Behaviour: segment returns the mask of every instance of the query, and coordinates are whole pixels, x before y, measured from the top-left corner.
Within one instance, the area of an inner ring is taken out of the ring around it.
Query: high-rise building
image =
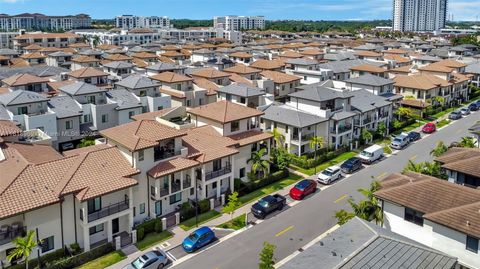
[[[444,28],[447,16],[447,8],[448,0],[393,0],[393,31],[435,31]]]
[[[167,17],[163,17],[153,16],[147,17],[128,15],[122,15],[115,18],[116,27],[121,29],[144,28],[170,28],[170,19]]]
[[[47,16],[43,14],[35,13],[33,14],[27,13],[15,15],[0,14],[0,30],[8,31],[24,29],[29,30],[35,30],[58,31],[63,30],[68,31],[74,29],[87,28],[91,28],[91,17],[85,14],[58,16]]]
[[[228,31],[238,31],[242,30],[261,29],[265,29],[265,20],[264,16],[223,16],[221,17],[217,16],[213,18],[214,22],[213,26],[216,28],[221,28]]]

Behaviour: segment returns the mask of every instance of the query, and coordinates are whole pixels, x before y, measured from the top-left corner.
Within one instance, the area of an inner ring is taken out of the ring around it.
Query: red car
[[[317,185],[316,181],[312,180],[309,180],[305,179],[296,184],[290,191],[289,193],[291,198],[297,200],[301,200],[306,196],[312,193],[315,193]]]
[[[425,133],[432,133],[436,131],[436,125],[434,123],[430,122],[430,123],[425,124],[422,129],[422,132]]]

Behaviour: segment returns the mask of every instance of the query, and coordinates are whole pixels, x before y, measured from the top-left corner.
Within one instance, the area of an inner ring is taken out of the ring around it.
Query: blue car
[[[208,227],[201,227],[193,232],[187,237],[184,240],[182,244],[183,249],[187,252],[190,253],[195,251],[210,243],[216,239],[214,232]]]
[[[470,110],[471,111],[475,111],[479,110],[479,107],[477,103],[472,103],[468,105],[468,107]]]

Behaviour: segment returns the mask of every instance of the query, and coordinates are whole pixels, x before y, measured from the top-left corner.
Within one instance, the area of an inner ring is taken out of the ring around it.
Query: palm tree
[[[400,120],[405,117],[407,118],[411,118],[413,115],[413,113],[411,109],[406,107],[399,107],[395,113],[396,113]]]
[[[314,136],[309,139],[309,144],[310,148],[314,150],[314,162],[315,160],[314,169],[314,173],[316,173],[316,165],[317,153],[317,149],[322,148],[323,148],[324,142],[324,138],[320,136]]]
[[[378,199],[373,194],[381,188],[379,181],[373,181],[370,185],[368,189],[358,189],[358,193],[359,192],[364,195],[366,199],[361,201],[357,204],[353,199],[349,199],[348,202],[353,210],[353,213],[346,212],[345,210],[341,210],[336,212],[335,216],[339,225],[343,224],[354,216],[361,218],[368,221],[374,221],[378,224],[383,225],[384,219],[382,209],[379,204]]]
[[[437,157],[441,156],[444,153],[448,150],[448,148],[443,141],[439,141],[436,146],[430,153],[432,156]]]
[[[18,259],[25,258],[25,261],[26,269],[28,269],[28,260],[31,253],[37,245],[37,240],[36,242],[35,235],[36,235],[34,231],[28,231],[27,235],[24,237],[18,237],[16,238],[12,241],[15,246],[15,247],[11,253],[7,256],[8,261],[10,262],[15,259]]]
[[[99,36],[95,36],[94,35],[93,40],[92,44],[93,42],[93,47],[95,48],[99,45],[100,41],[100,40]]]
[[[380,122],[378,125],[377,132],[381,137],[385,137],[387,131],[387,127],[385,123],[384,122]]]
[[[423,171],[423,165],[420,163],[417,164],[415,163],[411,160],[409,160],[407,164],[403,170],[403,173],[407,172],[411,172],[420,173]]]
[[[361,137],[365,144],[369,144],[367,143],[373,139],[373,135],[372,134],[368,129],[364,128],[363,128],[361,133]]]
[[[259,150],[251,153],[251,158],[247,160],[247,163],[251,163],[252,165],[252,171],[256,176],[261,170],[262,174],[262,178],[267,173],[270,165],[269,161],[262,159],[266,152],[266,150],[267,149],[263,148]]]
[[[475,148],[475,140],[471,137],[462,137],[460,144],[460,147],[467,148]]]
[[[277,146],[280,145],[283,147],[283,145],[285,140],[285,136],[276,128],[274,128],[272,132],[273,137],[275,142],[275,147],[279,147]]]
[[[434,104],[434,106],[439,106],[443,107],[445,100],[445,98],[441,96],[436,96],[432,98],[432,100]]]

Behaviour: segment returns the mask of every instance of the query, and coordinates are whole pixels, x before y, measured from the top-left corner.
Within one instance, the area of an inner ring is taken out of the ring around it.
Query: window
[[[156,192],[156,190],[155,186],[151,186],[150,189],[151,195],[154,196],[155,196]]]
[[[54,249],[54,236],[49,236],[51,237],[46,238],[40,241],[42,242],[41,245],[42,253],[44,253]]]
[[[138,150],[138,159],[139,161],[143,161],[144,159],[144,150],[140,150],[139,152]]]
[[[148,107],[146,106],[142,106],[142,113],[144,113],[148,112]]]
[[[145,203],[141,203],[143,204],[140,204],[140,212],[138,213],[143,214],[145,213]]]
[[[96,101],[95,98],[96,100],[95,96],[86,96],[87,102],[91,104],[95,104]]]
[[[195,189],[194,188],[190,188],[190,196],[193,196],[194,194]]]
[[[139,95],[141,97],[147,96],[146,95],[146,91],[144,90],[140,90]]]
[[[181,192],[170,196],[170,204],[174,204],[180,202],[182,197],[181,196],[182,193]]]
[[[87,205],[88,209],[88,213],[90,214],[101,210],[101,197],[99,197],[92,199],[88,200]]]
[[[213,182],[212,185],[212,189],[216,189],[217,187],[217,182]]]
[[[246,169],[245,168],[241,168],[239,171],[239,176],[240,178],[244,178],[245,177],[245,173]]]
[[[163,106],[159,106],[158,105],[157,110],[162,110],[163,108]]]
[[[177,84],[176,87],[177,90],[180,91],[181,91],[181,84]]]
[[[83,117],[83,122],[86,123],[91,122],[91,115],[89,114],[85,114]]]
[[[65,123],[65,129],[66,129],[68,130],[73,128],[73,121],[71,120],[67,120]]]
[[[235,132],[239,130],[240,128],[240,122],[238,121],[232,121],[230,125],[231,127],[231,132]]]
[[[467,234],[466,243],[466,249],[472,252],[477,253],[478,253],[479,245],[479,239],[472,237],[468,235]]]
[[[191,100],[187,100],[186,102],[186,106],[189,107],[191,106]]]
[[[135,115],[135,111],[129,111],[128,116],[129,114],[129,119],[130,119]]]
[[[99,224],[95,226],[89,228],[89,235],[91,235],[104,231],[104,224],[102,223],[103,224]]]
[[[222,165],[221,164],[221,159],[215,159],[217,160],[213,160],[212,166],[213,164],[213,171],[217,171],[220,170]]]
[[[101,116],[101,120],[103,124],[104,123],[108,122],[108,114],[104,114]]]
[[[245,104],[246,102],[246,98],[245,97],[241,97],[240,99],[240,103]]]
[[[28,112],[28,111],[27,107],[19,107],[17,108],[18,114],[18,115],[27,114]]]
[[[405,208],[405,216],[404,218],[405,220],[421,226],[423,226],[423,213],[420,212],[412,209],[410,208]]]

